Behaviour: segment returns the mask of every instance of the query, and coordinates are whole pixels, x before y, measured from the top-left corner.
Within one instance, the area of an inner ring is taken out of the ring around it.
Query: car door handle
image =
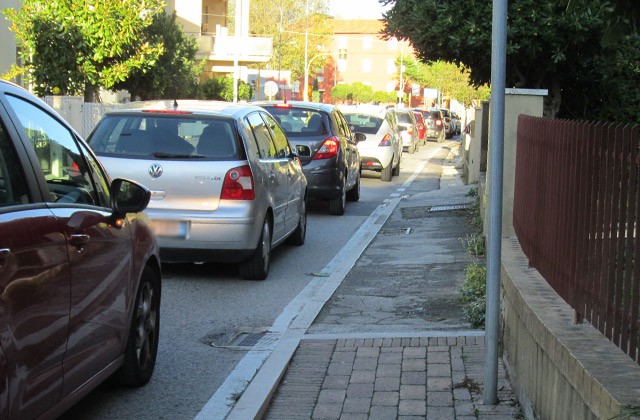
[[[10,249],[6,248],[4,249],[0,249],[0,259],[3,259],[9,256],[11,252]]]
[[[74,246],[79,246],[89,242],[90,238],[90,236],[85,234],[74,234],[70,236],[70,244]]]

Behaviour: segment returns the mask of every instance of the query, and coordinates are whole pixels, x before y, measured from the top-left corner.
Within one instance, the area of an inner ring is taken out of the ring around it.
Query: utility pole
[[[309,20],[309,4],[308,0],[306,0],[306,19],[305,42],[305,65],[304,84],[303,101],[308,102],[308,76],[309,78],[308,69],[308,42]]]
[[[401,55],[400,76],[399,84],[398,103],[402,103],[402,99],[404,91],[403,80],[403,43],[404,42],[400,41],[401,47]]]

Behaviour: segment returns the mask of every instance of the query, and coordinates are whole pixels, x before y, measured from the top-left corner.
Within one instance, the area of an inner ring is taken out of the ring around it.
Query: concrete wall
[[[609,419],[618,414],[621,406],[640,406],[640,366],[598,331],[589,323],[575,324],[573,310],[547,283],[536,270],[528,267],[528,261],[514,236],[502,240],[501,311],[501,342],[503,357],[512,383],[528,418],[571,420]]]

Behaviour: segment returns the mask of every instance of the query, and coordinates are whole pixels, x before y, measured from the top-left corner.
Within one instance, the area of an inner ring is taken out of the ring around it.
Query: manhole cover
[[[218,333],[209,335],[201,339],[204,343],[216,348],[221,348],[235,350],[252,350],[272,349],[275,343],[279,340],[280,334],[268,332],[265,328],[235,328],[233,329],[226,329],[223,334]]]
[[[469,209],[471,208],[475,205],[472,203],[464,203],[466,204],[447,205],[435,206],[431,207],[429,211],[433,212],[436,211],[445,211],[452,210]]]
[[[402,219],[416,219],[427,218],[431,213],[436,212],[447,211],[464,210],[473,208],[474,204],[472,203],[468,203],[464,204],[445,205],[429,206],[404,207],[400,209],[402,214]]]

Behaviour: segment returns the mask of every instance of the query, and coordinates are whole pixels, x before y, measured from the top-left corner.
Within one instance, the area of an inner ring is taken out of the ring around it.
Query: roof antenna
[[[284,97],[284,104],[287,104],[287,98],[285,94]]]
[[[173,103],[174,109],[174,110],[178,108],[178,104],[177,99],[174,99],[174,105]]]

